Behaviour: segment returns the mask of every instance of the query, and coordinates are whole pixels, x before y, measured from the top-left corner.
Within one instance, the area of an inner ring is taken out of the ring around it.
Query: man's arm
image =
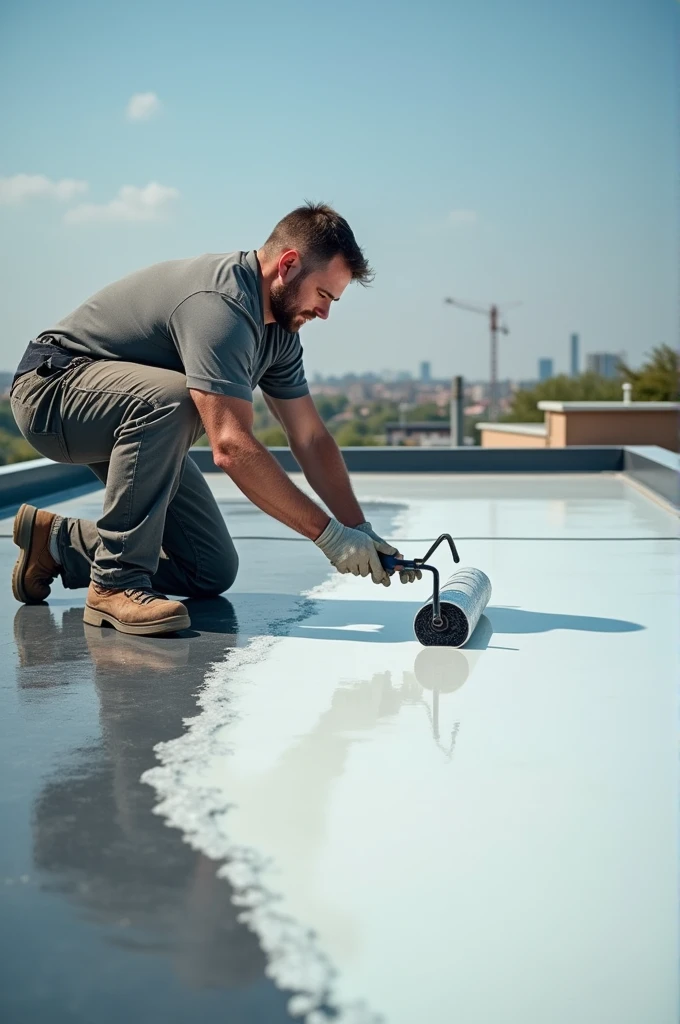
[[[355,527],[364,522],[365,517],[354,494],[346,467],[339,448],[323,422],[310,396],[284,400],[265,395],[265,401],[284,429],[289,439],[291,450],[310,485],[339,521],[347,526]]]
[[[339,448],[325,426],[310,395],[288,400],[275,399],[265,394],[265,401],[286,432],[292,452],[314,490],[325,503],[339,522],[353,529],[357,528],[373,539],[383,553],[402,556],[397,549],[373,531],[371,524],[367,522],[353,491],[347,470]],[[402,583],[410,583],[422,578],[421,570],[402,570],[399,574]],[[387,577],[380,582],[389,582]]]
[[[329,516],[293,484],[272,455],[252,434],[253,415],[252,403],[243,399],[191,389],[190,393],[199,413],[211,444],[215,463],[229,475],[245,495],[262,510],[299,533],[316,541],[329,524]]]

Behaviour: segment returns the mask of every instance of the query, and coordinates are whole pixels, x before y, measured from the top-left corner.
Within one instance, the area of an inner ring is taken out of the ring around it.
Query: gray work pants
[[[120,588],[153,587],[157,592],[195,597],[215,595],[229,588],[237,575],[238,557],[220,510],[203,476],[187,453],[204,428],[186,385],[186,377],[179,372],[122,361],[97,360],[71,366],[44,377],[34,370],[20,377],[11,392],[12,411],[24,437],[43,455],[58,462],[87,464],[105,485],[103,510],[98,522],[66,518],[58,538],[64,585],[69,588],[87,587],[91,579],[103,586]]]

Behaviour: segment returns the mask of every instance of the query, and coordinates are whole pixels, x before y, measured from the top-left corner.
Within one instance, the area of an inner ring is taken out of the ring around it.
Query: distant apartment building
[[[605,378],[611,379],[616,378],[618,365],[620,358],[618,354],[602,352],[598,353],[590,353],[587,357],[587,371],[595,373]]]
[[[572,377],[579,376],[579,335],[576,333],[572,333],[570,339],[570,373]]]
[[[421,383],[430,383],[432,379],[431,374],[431,363],[428,361],[424,361],[420,363],[420,374],[419,378]]]
[[[552,358],[541,358],[538,362],[538,373],[539,381],[544,381],[548,380],[554,376],[554,363]]]
[[[385,424],[386,440],[388,446],[401,445],[425,447],[441,447],[450,445],[450,426],[448,420],[436,421],[389,422]]]

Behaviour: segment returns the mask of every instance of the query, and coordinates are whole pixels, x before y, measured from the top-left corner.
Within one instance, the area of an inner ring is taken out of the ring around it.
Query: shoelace
[[[166,600],[165,596],[152,591],[131,588],[124,591],[126,596],[137,603],[144,604],[149,603],[155,600]]]

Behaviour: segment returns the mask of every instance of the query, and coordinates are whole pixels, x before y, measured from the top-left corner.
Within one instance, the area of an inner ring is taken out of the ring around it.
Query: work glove
[[[374,583],[391,586],[390,576],[385,570],[380,562],[379,553],[386,554],[396,553],[396,549],[380,540],[376,541],[364,532],[344,526],[332,517],[329,524],[315,542],[340,573],[351,573],[356,576],[367,577],[369,573]]]
[[[401,556],[397,549],[392,546],[373,531],[372,527],[370,522],[364,522],[355,528],[371,537],[377,545],[383,545],[379,549],[384,553]],[[418,569],[406,569],[400,571],[399,576],[402,584],[411,583],[422,578],[422,572]]]

